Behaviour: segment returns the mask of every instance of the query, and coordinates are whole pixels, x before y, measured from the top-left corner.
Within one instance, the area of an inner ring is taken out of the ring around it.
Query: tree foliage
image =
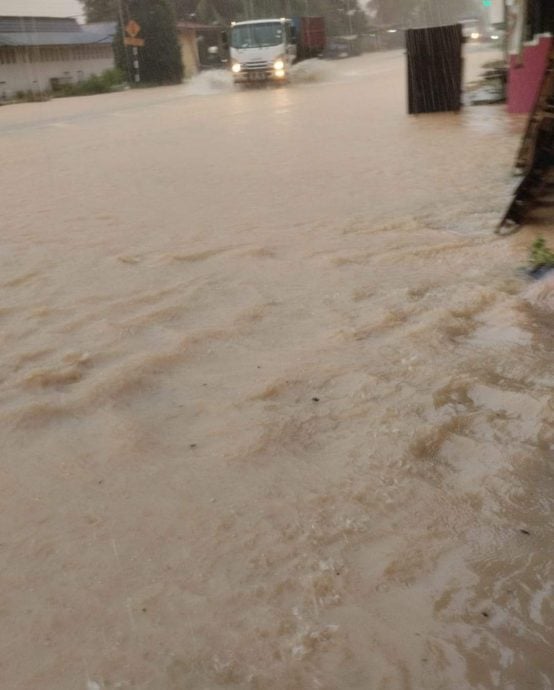
[[[455,23],[461,19],[471,16],[479,16],[481,10],[479,0],[368,0],[367,5],[368,12],[373,18],[373,22],[378,25],[388,25],[393,24],[407,27],[426,26]]]
[[[536,239],[531,248],[530,259],[531,267],[534,269],[546,267],[554,268],[554,252],[547,247],[545,239],[542,236]]]
[[[204,23],[216,23],[225,25],[233,21],[270,17],[293,16],[300,15],[323,16],[326,21],[328,33],[332,35],[363,33],[367,30],[368,21],[366,12],[362,10],[356,0],[167,0],[171,5],[177,18],[181,20],[194,20]],[[99,21],[118,20],[120,3],[125,15],[127,5],[134,0],[80,0],[84,5],[87,21]],[[384,5],[401,1],[413,2],[413,0],[378,0]],[[151,5],[155,7],[156,1],[152,0]]]
[[[120,12],[126,14],[128,5],[133,4],[133,0],[80,0],[81,4],[83,5],[87,22],[114,21],[118,19]],[[198,0],[169,0],[177,17],[183,19],[188,18],[195,13],[198,4]]]
[[[112,21],[117,19],[118,13],[118,0],[80,0],[83,5],[87,22],[93,22]]]
[[[173,5],[167,0],[128,0],[121,13],[124,24],[132,17],[141,27],[140,36],[145,42],[144,47],[139,48],[140,82],[160,84],[179,83],[183,78],[183,65]],[[128,81],[133,82],[135,70],[133,64],[135,58],[130,47],[124,47],[122,39],[121,21],[118,16],[118,28],[114,40],[114,49],[117,66],[127,75]]]

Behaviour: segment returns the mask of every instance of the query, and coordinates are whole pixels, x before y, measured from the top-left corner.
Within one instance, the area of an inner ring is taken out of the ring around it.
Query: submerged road
[[[406,116],[404,58],[399,52],[299,66],[290,88],[234,90],[226,74],[208,73],[183,86],[1,107],[0,435],[2,442],[0,553],[1,677],[9,690],[206,690],[210,689],[437,690],[552,688],[553,609],[552,327],[515,269],[525,261],[534,230],[501,240],[492,233],[513,184],[509,173],[523,124],[495,106],[416,118]],[[473,77],[490,53],[467,54],[468,77]]]

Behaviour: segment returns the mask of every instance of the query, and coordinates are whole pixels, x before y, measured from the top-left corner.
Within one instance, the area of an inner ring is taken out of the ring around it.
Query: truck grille
[[[266,70],[271,68],[270,64],[265,61],[253,61],[244,63],[243,68],[246,70]]]

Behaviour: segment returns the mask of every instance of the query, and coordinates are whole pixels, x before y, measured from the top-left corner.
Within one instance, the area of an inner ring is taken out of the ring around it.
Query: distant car
[[[506,34],[505,30],[501,29],[497,29],[494,27],[490,27],[487,33],[487,37],[490,43],[502,44],[505,42]]]
[[[211,45],[201,54],[200,65],[202,70],[211,69],[220,69],[226,66],[228,62],[226,55],[217,45]]]
[[[464,39],[468,42],[481,42],[483,36],[482,31],[478,24],[470,24],[464,23],[462,26],[462,31]]]
[[[462,25],[462,33],[464,38],[467,43],[478,43],[487,42],[486,33],[483,28],[483,25],[476,17],[469,20],[463,20],[460,22]]]
[[[332,59],[340,59],[360,55],[360,53],[358,37],[336,37],[328,39],[326,48],[324,52],[324,57]]]
[[[485,29],[478,24],[462,23],[462,31],[465,41],[469,43],[496,43],[501,44],[505,36],[505,32],[492,26]]]

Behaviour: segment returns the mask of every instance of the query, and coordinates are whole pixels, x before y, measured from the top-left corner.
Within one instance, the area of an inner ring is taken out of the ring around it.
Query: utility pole
[[[140,72],[139,53],[138,48],[144,46],[144,40],[138,36],[142,28],[132,16],[124,25],[126,18],[123,11],[122,0],[118,0],[120,20],[122,27],[123,44],[126,57],[128,72],[130,75],[130,68],[127,47],[132,47],[132,53],[133,57],[132,64],[134,71],[134,81],[136,85],[141,82]],[[126,3],[127,17],[129,16],[129,7]]]
[[[133,46],[132,50],[133,52],[133,65],[135,70],[135,74],[134,77],[135,83],[139,83],[140,81],[140,68],[138,56],[138,47],[134,46]]]
[[[125,18],[123,9],[122,0],[118,0],[118,10],[119,18],[121,29],[121,41],[122,49],[124,52],[125,57],[125,61],[127,65],[127,73],[130,78],[131,71],[131,67],[127,47],[125,43]]]

